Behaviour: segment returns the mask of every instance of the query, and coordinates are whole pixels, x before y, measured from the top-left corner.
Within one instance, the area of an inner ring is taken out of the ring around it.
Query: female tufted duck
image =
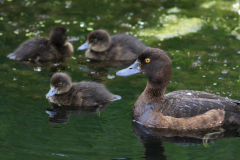
[[[93,106],[115,100],[120,99],[120,96],[116,95],[114,95],[107,90],[104,85],[92,82],[83,81],[81,82],[76,83],[72,83],[71,78],[65,73],[61,72],[57,72],[52,76],[51,81],[50,87],[51,87],[50,91],[46,94],[46,98],[48,98],[49,102],[61,105],[82,106]]]
[[[117,34],[110,37],[110,35],[104,30],[99,29],[101,30],[96,30],[91,32],[88,36],[88,38],[87,42],[79,47],[78,50],[83,50],[88,49],[85,54],[86,57],[90,59],[101,60],[136,60],[138,55],[142,50],[146,48],[146,46],[140,41],[135,37],[129,35],[123,34]]]
[[[151,48],[148,48],[141,53],[135,63],[129,67],[115,73],[119,76],[129,76],[138,73],[142,73],[149,77],[147,85],[145,89],[136,102],[133,108],[133,118],[140,123],[148,127],[157,128],[167,128],[175,130],[194,130],[207,129],[234,124],[240,125],[240,109],[238,108],[239,100],[226,99],[222,97],[200,91],[185,90],[175,91],[164,95],[166,89],[170,81],[171,75],[171,61],[167,54],[163,50]]]
[[[68,57],[72,56],[73,52],[73,48],[72,44],[67,41],[66,29],[62,26],[58,26],[54,28],[53,29],[49,39],[45,37],[37,37],[33,39],[30,39],[22,43],[14,52],[10,54],[7,56],[11,59],[22,60],[36,60],[34,61],[43,60],[50,60],[59,59],[63,57]]]

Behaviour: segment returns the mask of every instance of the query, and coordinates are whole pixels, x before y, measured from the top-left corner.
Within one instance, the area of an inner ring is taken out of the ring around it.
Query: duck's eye
[[[58,86],[61,86],[62,84],[62,82],[58,83]]]
[[[150,61],[149,57],[148,59],[147,57],[145,60],[146,63],[149,63]]]
[[[97,39],[93,39],[93,42],[97,42],[98,40]]]

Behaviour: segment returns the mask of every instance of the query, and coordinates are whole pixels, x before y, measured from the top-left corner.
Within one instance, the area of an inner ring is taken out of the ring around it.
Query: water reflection
[[[203,143],[203,139],[206,134],[213,132],[214,131],[200,131],[196,132],[190,131],[182,131],[180,132],[163,129],[159,130],[160,129],[155,129],[147,128],[140,124],[136,122],[132,122],[132,125],[133,131],[143,145],[145,149],[145,159],[148,160],[152,160],[167,159],[167,156],[164,155],[165,148],[164,150],[163,142],[173,143],[177,143],[184,146],[192,146],[199,145]],[[209,144],[215,140],[225,138],[231,138],[240,137],[239,132],[237,132],[238,128],[239,127],[235,127],[233,128],[229,128],[223,132],[219,134],[215,134],[210,137],[208,141]]]
[[[114,68],[123,68],[128,66],[134,62],[135,60],[119,61],[114,61],[116,60],[110,61],[103,61],[93,60],[89,60],[84,62],[79,61],[78,63],[81,67],[83,65],[87,66],[88,70],[87,71],[103,72],[108,72],[109,68],[113,67]]]
[[[101,116],[101,112],[105,110],[111,102],[107,102],[109,103],[106,103],[94,106],[66,106],[60,105],[60,106],[56,104],[50,103],[51,105],[51,109],[46,109],[46,113],[49,114],[49,118],[48,120],[52,127],[57,128],[62,128],[62,126],[58,124],[64,124],[68,123],[71,115],[96,115],[100,117]]]
[[[40,72],[43,70],[46,70],[51,72],[64,71],[65,71],[65,70],[67,63],[67,59],[69,58],[62,58],[64,59],[60,59],[51,61],[37,61],[39,62],[31,61],[19,61],[19,63],[22,67],[33,70],[33,71]]]

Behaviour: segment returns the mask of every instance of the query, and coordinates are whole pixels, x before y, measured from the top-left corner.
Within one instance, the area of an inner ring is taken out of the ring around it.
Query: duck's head
[[[138,57],[136,61],[132,65],[125,69],[121,70],[116,73],[116,75],[121,76],[128,76],[139,73],[146,74],[144,75],[148,76],[150,81],[155,84],[163,84],[168,85],[169,81],[170,83],[171,75],[171,61],[167,54],[162,50],[154,48],[148,48],[142,52]]]
[[[58,72],[54,74],[51,79],[50,88],[51,88],[49,92],[46,94],[46,98],[48,98],[54,96],[56,94],[62,94],[68,92],[72,86],[72,82],[70,77],[65,73],[61,72]]]
[[[63,46],[67,41],[66,28],[62,26],[58,26],[54,27],[50,35],[50,41],[55,45],[59,46]]]
[[[90,32],[89,36],[88,34],[88,39],[86,43],[85,43],[79,47],[78,46],[78,50],[83,50],[91,48],[91,50],[95,51],[96,52],[103,52],[105,51],[110,47],[111,43],[111,38],[109,34],[104,30],[100,30],[102,29],[98,30],[97,30]]]

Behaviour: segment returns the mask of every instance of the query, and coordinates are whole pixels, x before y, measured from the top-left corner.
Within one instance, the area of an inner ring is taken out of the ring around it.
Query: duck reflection
[[[103,61],[93,60],[79,59],[78,64],[78,68],[83,71],[87,73],[87,76],[91,77],[94,81],[101,82],[108,81],[105,79],[111,79],[115,78],[115,73],[114,68],[123,68],[128,66],[134,62],[133,60],[123,61],[116,61],[118,60],[112,61]]]
[[[60,106],[56,104],[52,103],[50,103],[51,105],[51,109],[46,109],[46,113],[49,114],[49,118],[48,120],[52,127],[57,128],[61,128],[63,127],[59,124],[64,124],[68,123],[71,115],[96,115],[100,117],[101,116],[101,112],[105,110],[111,102],[107,102],[109,103],[105,103],[93,106],[66,106],[62,105]]]
[[[132,122],[132,125],[133,131],[143,145],[145,149],[145,159],[148,160],[163,160],[168,158],[164,155],[164,146],[161,144],[164,142],[175,143],[179,143],[180,145],[189,146],[199,145],[203,143],[203,139],[207,133],[215,132],[217,129],[213,130],[193,132],[184,131],[178,132],[180,131],[174,131],[166,129],[157,129],[147,128],[144,126],[136,122]],[[225,132],[221,132],[218,134],[214,134],[210,136],[207,142],[207,143],[211,143],[214,140],[225,138],[231,138],[240,137],[238,131],[237,133],[238,128],[234,127],[236,128],[228,128]]]
[[[86,64],[89,68],[90,69],[104,68],[109,67],[119,68],[126,67],[132,64],[135,60],[117,61],[119,60],[105,61],[93,60],[89,60],[89,63],[86,63]]]
[[[68,58],[64,58],[64,59],[49,61],[40,62],[26,61],[20,61],[20,64],[25,68],[30,69],[34,69],[32,70],[37,71],[39,72],[43,70],[49,70],[50,72],[65,71],[66,66],[66,62]]]

